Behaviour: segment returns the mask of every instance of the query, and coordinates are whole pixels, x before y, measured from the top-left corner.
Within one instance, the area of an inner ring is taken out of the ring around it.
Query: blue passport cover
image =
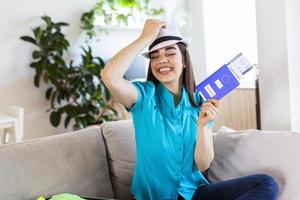
[[[237,78],[235,77],[226,64],[225,64],[202,82],[196,86],[196,89],[200,94],[205,101],[212,98],[220,100],[222,98],[235,88],[240,84]]]

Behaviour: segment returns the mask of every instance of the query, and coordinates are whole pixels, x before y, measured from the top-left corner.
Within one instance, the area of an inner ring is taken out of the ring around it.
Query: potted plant
[[[100,71],[104,68],[105,62],[99,57],[93,57],[92,50],[87,41],[87,47],[83,48],[82,61],[80,64],[74,65],[74,61],[66,62],[64,56],[70,45],[62,32],[62,28],[69,25],[64,22],[54,23],[48,15],[41,18],[45,22],[45,26],[39,26],[33,29],[33,37],[29,36],[22,36],[21,39],[34,45],[38,48],[32,52],[33,62],[29,65],[35,70],[34,85],[39,88],[41,80],[47,84],[48,88],[45,92],[45,97],[50,103],[50,108],[46,110],[50,113],[50,121],[53,126],[57,127],[64,116],[64,126],[67,128],[71,120],[74,120],[74,129],[82,128],[92,124],[100,124],[104,122],[118,119],[118,113],[113,107],[112,97],[100,78]],[[98,33],[107,32],[105,26],[94,25],[96,17],[102,17],[106,25],[111,23],[113,20],[117,20],[126,26],[129,19],[134,17],[133,14],[137,12],[153,16],[161,15],[165,11],[161,8],[156,9],[149,7],[149,0],[144,0],[140,1],[134,0],[97,0],[96,5],[89,11],[82,14],[81,21],[81,26],[86,32],[90,39]]]
[[[161,15],[165,12],[163,8],[158,8],[150,7],[149,0],[98,0],[94,7],[90,10],[82,14],[81,19],[81,28],[86,31],[87,35],[91,38],[96,35],[103,32],[107,32],[107,25],[111,26],[115,22],[117,22],[119,26],[123,26],[128,27],[128,21],[137,17],[138,16],[145,16],[152,17]],[[95,21],[100,21],[98,23]]]
[[[75,121],[74,128],[83,128],[91,124],[95,124],[118,119],[117,111],[111,106],[111,97],[108,90],[104,85],[100,77],[100,72],[103,68],[105,64],[100,57],[93,57],[91,47],[83,48],[82,61],[79,65],[74,65],[72,59],[68,64],[63,57],[69,47],[69,43],[62,32],[62,27],[69,25],[64,22],[54,23],[49,16],[43,16],[42,19],[45,23],[45,26],[40,26],[32,29],[34,36],[22,36],[21,39],[34,45],[38,48],[32,52],[33,62],[29,65],[35,70],[34,85],[39,88],[41,80],[47,84],[48,88],[45,93],[45,97],[50,103],[50,108],[46,111],[50,113],[50,121],[53,126],[57,127],[60,123],[61,119],[65,114],[64,125],[67,128],[71,120]]]

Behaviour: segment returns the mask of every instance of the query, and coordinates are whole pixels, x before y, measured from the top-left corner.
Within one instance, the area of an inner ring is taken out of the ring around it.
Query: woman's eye
[[[168,53],[167,56],[172,56],[176,54],[177,53]]]
[[[150,57],[151,59],[155,59],[159,57],[156,55],[151,55]]]

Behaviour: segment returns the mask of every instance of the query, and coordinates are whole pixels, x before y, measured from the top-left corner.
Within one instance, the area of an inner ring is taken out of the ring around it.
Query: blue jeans
[[[198,187],[193,196],[192,200],[276,200],[279,192],[279,188],[275,180],[271,176],[263,174],[256,174],[252,175],[243,177],[219,182],[212,183]]]

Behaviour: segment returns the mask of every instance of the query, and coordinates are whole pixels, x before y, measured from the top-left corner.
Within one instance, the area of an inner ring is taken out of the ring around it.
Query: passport
[[[205,101],[212,98],[219,100],[228,94],[233,90],[240,85],[240,81],[244,76],[248,72],[253,68],[253,66],[242,53],[240,53],[232,59],[226,64],[225,64],[207,78],[199,84],[194,88],[199,92],[201,96]]]

